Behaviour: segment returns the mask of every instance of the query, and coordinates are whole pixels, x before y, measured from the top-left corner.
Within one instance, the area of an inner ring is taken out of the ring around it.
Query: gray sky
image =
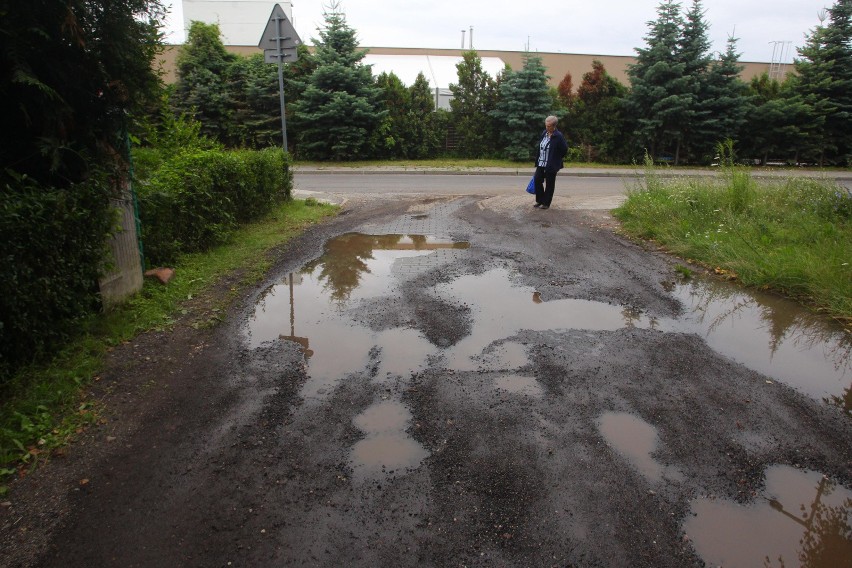
[[[348,24],[357,31],[359,42],[362,46],[452,48],[461,48],[461,30],[465,29],[465,48],[469,45],[469,29],[473,26],[473,47],[477,49],[523,51],[528,43],[531,51],[615,55],[635,55],[634,47],[644,47],[648,28],[647,22],[656,19],[659,0],[541,0],[527,4],[501,0],[341,0]],[[732,34],[739,38],[738,47],[743,61],[772,61],[775,41],[790,42],[784,49],[783,63],[789,63],[804,43],[804,39],[819,23],[818,12],[834,3],[830,0],[704,0],[705,20],[710,26],[709,34],[713,51],[723,51],[728,36]],[[293,0],[294,25],[305,44],[318,37],[317,28],[324,23],[322,0]],[[174,7],[166,39],[177,44],[184,40],[180,0],[164,0],[166,4]],[[691,0],[680,2],[685,9],[691,5]],[[260,22],[258,37],[262,32],[264,22]],[[781,45],[775,47],[780,55]]]

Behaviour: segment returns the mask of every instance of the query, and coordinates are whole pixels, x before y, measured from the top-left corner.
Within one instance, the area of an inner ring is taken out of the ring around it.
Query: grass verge
[[[646,166],[645,176],[629,194],[625,203],[614,212],[628,235],[655,241],[674,254],[703,264],[738,279],[745,285],[774,290],[799,300],[849,325],[852,319],[852,194],[832,180],[794,177],[774,181],[753,179],[747,170],[736,167],[725,167],[716,178],[661,178],[652,166]]]
[[[267,252],[291,239],[309,225],[335,213],[338,208],[311,200],[291,200],[278,207],[263,220],[238,229],[229,243],[206,252],[183,256],[177,265],[175,277],[167,286],[146,282],[142,291],[119,308],[86,321],[79,337],[48,362],[22,369],[3,390],[0,405],[0,497],[6,492],[1,480],[38,464],[54,449],[63,446],[86,426],[99,421],[98,402],[85,399],[84,388],[99,374],[106,354],[111,348],[145,331],[169,328],[186,309],[182,306],[223,278],[239,272],[242,286],[253,284],[262,279],[274,259]],[[208,306],[204,318],[195,325],[214,325],[227,306]]]

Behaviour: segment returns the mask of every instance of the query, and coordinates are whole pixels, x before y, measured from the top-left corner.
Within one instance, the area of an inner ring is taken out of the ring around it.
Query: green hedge
[[[106,242],[114,220],[109,203],[110,190],[106,175],[98,175],[86,182],[63,189],[42,186],[28,178],[7,173],[0,191],[0,256],[4,264],[3,276],[0,280],[0,384],[5,383],[10,374],[22,365],[31,362],[59,346],[75,333],[82,319],[100,308],[97,281],[107,255]]]
[[[136,185],[142,226],[142,239],[146,260],[152,266],[175,262],[180,253],[201,251],[227,241],[231,233],[238,225],[258,218],[270,210],[274,204],[290,197],[292,179],[289,158],[281,149],[270,148],[261,151],[243,150],[234,151],[212,150],[192,151],[178,154],[166,160],[157,169],[151,168],[151,156],[145,156],[147,170],[152,170],[147,180],[142,180]]]

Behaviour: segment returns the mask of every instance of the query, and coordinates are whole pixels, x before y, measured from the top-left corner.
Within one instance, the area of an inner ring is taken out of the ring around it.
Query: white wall
[[[210,24],[218,23],[222,34],[222,40],[225,45],[257,45],[260,39],[275,4],[279,4],[289,19],[293,21],[292,0],[182,0],[184,29],[188,31],[191,21],[199,21]]]

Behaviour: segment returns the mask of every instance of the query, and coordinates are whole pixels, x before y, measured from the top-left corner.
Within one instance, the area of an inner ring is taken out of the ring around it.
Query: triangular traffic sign
[[[294,27],[279,4],[275,4],[260,41],[258,47],[265,51],[270,49],[277,50],[279,46],[278,42],[280,29],[281,45],[281,49],[294,49],[302,43]]]

